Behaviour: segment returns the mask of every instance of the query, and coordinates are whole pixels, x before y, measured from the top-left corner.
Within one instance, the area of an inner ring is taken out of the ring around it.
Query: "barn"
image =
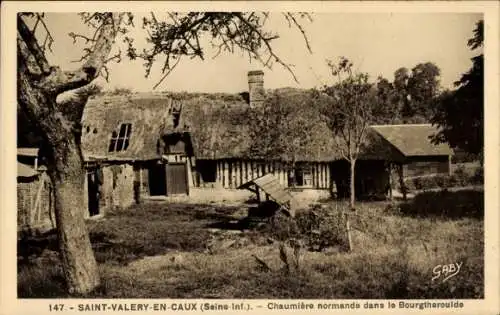
[[[178,195],[189,195],[189,188],[193,185],[192,170],[194,165],[192,144],[190,134],[181,117],[182,104],[169,97],[149,93],[139,94],[100,96],[89,100],[83,112],[81,146],[87,172],[85,188],[88,202],[89,216],[101,215],[114,207],[127,207],[143,199],[164,197]]]
[[[451,159],[453,152],[451,148],[445,143],[437,144],[432,144],[431,137],[438,132],[437,127],[430,124],[404,124],[402,125],[380,125],[372,126],[372,129],[399,152],[403,158],[403,164],[402,175],[406,178],[410,177],[425,176],[440,174],[451,174]]]

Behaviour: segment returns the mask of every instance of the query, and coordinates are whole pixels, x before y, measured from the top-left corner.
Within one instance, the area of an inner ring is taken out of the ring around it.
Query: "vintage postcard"
[[[218,313],[368,313],[499,314],[498,232],[499,4],[495,2],[147,2],[110,2],[2,2],[2,173],[2,285],[1,314],[55,313],[64,314],[95,314],[203,312]]]

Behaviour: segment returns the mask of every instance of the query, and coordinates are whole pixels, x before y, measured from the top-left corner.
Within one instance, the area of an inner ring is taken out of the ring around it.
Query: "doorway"
[[[187,168],[187,163],[169,163],[167,166],[167,195],[188,194]]]
[[[159,164],[155,162],[151,164],[148,170],[148,177],[149,191],[151,196],[165,196],[167,193],[166,172],[166,168],[165,164]]]
[[[99,202],[100,198],[100,182],[98,169],[95,168],[88,171],[87,174],[88,201],[88,206],[89,216],[91,217],[99,214],[100,212]]]

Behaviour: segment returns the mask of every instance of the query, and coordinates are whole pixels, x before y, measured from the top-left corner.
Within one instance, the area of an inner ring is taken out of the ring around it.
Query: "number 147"
[[[64,304],[49,304],[49,311],[63,311],[64,308]]]

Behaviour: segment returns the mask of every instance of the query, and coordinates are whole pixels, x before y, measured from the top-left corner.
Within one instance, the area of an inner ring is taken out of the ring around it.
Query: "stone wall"
[[[105,207],[100,211],[115,207],[125,208],[130,206],[135,203],[134,194],[134,172],[132,164],[116,164],[103,167],[103,184],[102,191]]]

